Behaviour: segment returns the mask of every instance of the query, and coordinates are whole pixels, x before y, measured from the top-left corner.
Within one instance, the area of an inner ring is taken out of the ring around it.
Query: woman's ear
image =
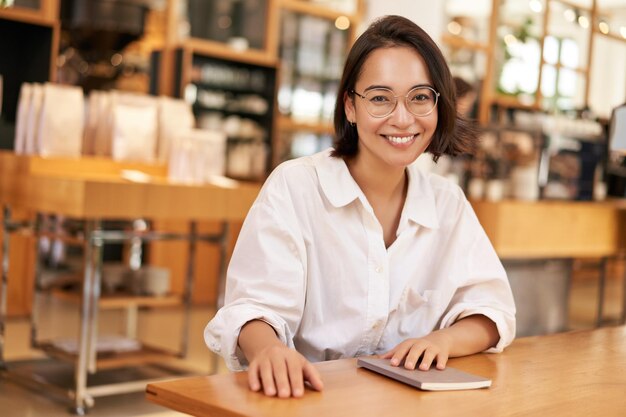
[[[345,92],[344,93],[343,99],[344,105],[344,109],[347,120],[351,123],[356,123],[356,112],[354,106],[354,102],[353,97],[350,96],[347,91]]]

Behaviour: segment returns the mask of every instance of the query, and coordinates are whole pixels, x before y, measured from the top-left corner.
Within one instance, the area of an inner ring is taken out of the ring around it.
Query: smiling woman
[[[283,163],[271,174],[245,220],[228,270],[225,304],[205,329],[205,340],[212,350],[223,355],[232,370],[247,368],[249,388],[269,396],[296,397],[304,395],[304,380],[317,390],[323,389],[323,381],[311,362],[376,354],[389,360],[391,365],[414,369],[445,368],[448,358],[487,350],[499,352],[510,343],[515,333],[515,307],[505,272],[461,189],[442,177],[421,173],[413,163],[422,152],[430,152],[434,159],[443,154],[456,154],[470,149],[476,137],[466,121],[456,113],[453,79],[437,46],[425,32],[407,18],[389,15],[373,23],[355,43],[346,60],[335,108],[335,148]]]

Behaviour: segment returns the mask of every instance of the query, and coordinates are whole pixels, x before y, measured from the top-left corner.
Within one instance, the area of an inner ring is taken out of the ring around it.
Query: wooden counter
[[[307,391],[302,399],[279,399],[252,392],[247,387],[247,376],[245,372],[181,379],[147,385],[146,397],[151,401],[169,408],[196,416],[270,416],[274,417],[291,416],[359,416],[364,417],[429,415],[438,416],[499,416],[623,416],[626,409],[626,373],[619,371],[626,366],[626,326],[518,339],[501,354],[479,354],[450,360],[447,365],[493,379],[492,388],[464,391],[430,392],[421,391],[356,366],[356,359],[347,359],[316,364],[324,383],[323,392]]]
[[[626,235],[626,204],[621,200],[599,202],[551,201],[546,200],[530,202],[506,200],[501,202],[472,201],[472,205],[480,222],[484,228],[499,256],[504,259],[571,258],[595,258],[613,256],[626,246],[624,242]]]
[[[230,244],[231,249],[238,232],[238,228],[259,191],[260,184],[239,182],[233,187],[210,185],[196,186],[169,183],[166,178],[167,173],[165,165],[156,165],[118,162],[103,158],[50,158],[16,155],[10,152],[0,151],[0,203],[10,206],[13,219],[31,219],[35,211],[80,218],[130,219],[143,218],[153,220],[160,231],[187,232],[189,219],[199,221],[199,233],[219,231],[219,222],[226,221],[232,222]],[[9,275],[16,278],[9,280],[8,315],[28,315],[31,307],[34,254],[34,241],[31,235],[13,233],[10,240],[11,254]],[[153,242],[150,248],[149,263],[171,269],[172,274],[172,292],[182,292],[188,257],[186,242],[167,242]],[[197,283],[193,301],[208,303],[215,301],[219,254],[219,250],[211,245],[200,244],[196,254],[197,267],[195,273]],[[124,170],[134,170],[149,175],[149,182],[132,182],[121,178]]]

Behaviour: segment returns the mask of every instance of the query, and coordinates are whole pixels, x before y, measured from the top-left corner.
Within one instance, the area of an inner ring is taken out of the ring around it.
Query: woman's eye
[[[413,95],[412,101],[417,102],[421,102],[430,100],[430,96],[426,94],[418,94],[414,96]]]
[[[370,101],[376,103],[383,103],[389,101],[389,99],[385,96],[381,95],[377,95],[370,98]]]

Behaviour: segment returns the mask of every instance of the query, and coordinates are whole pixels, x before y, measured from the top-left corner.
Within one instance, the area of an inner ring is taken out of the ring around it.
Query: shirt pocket
[[[407,287],[401,297],[398,308],[399,336],[403,339],[415,337],[422,337],[428,334],[434,330],[443,313],[442,304],[442,292],[439,290],[429,290],[419,291],[415,288]]]

